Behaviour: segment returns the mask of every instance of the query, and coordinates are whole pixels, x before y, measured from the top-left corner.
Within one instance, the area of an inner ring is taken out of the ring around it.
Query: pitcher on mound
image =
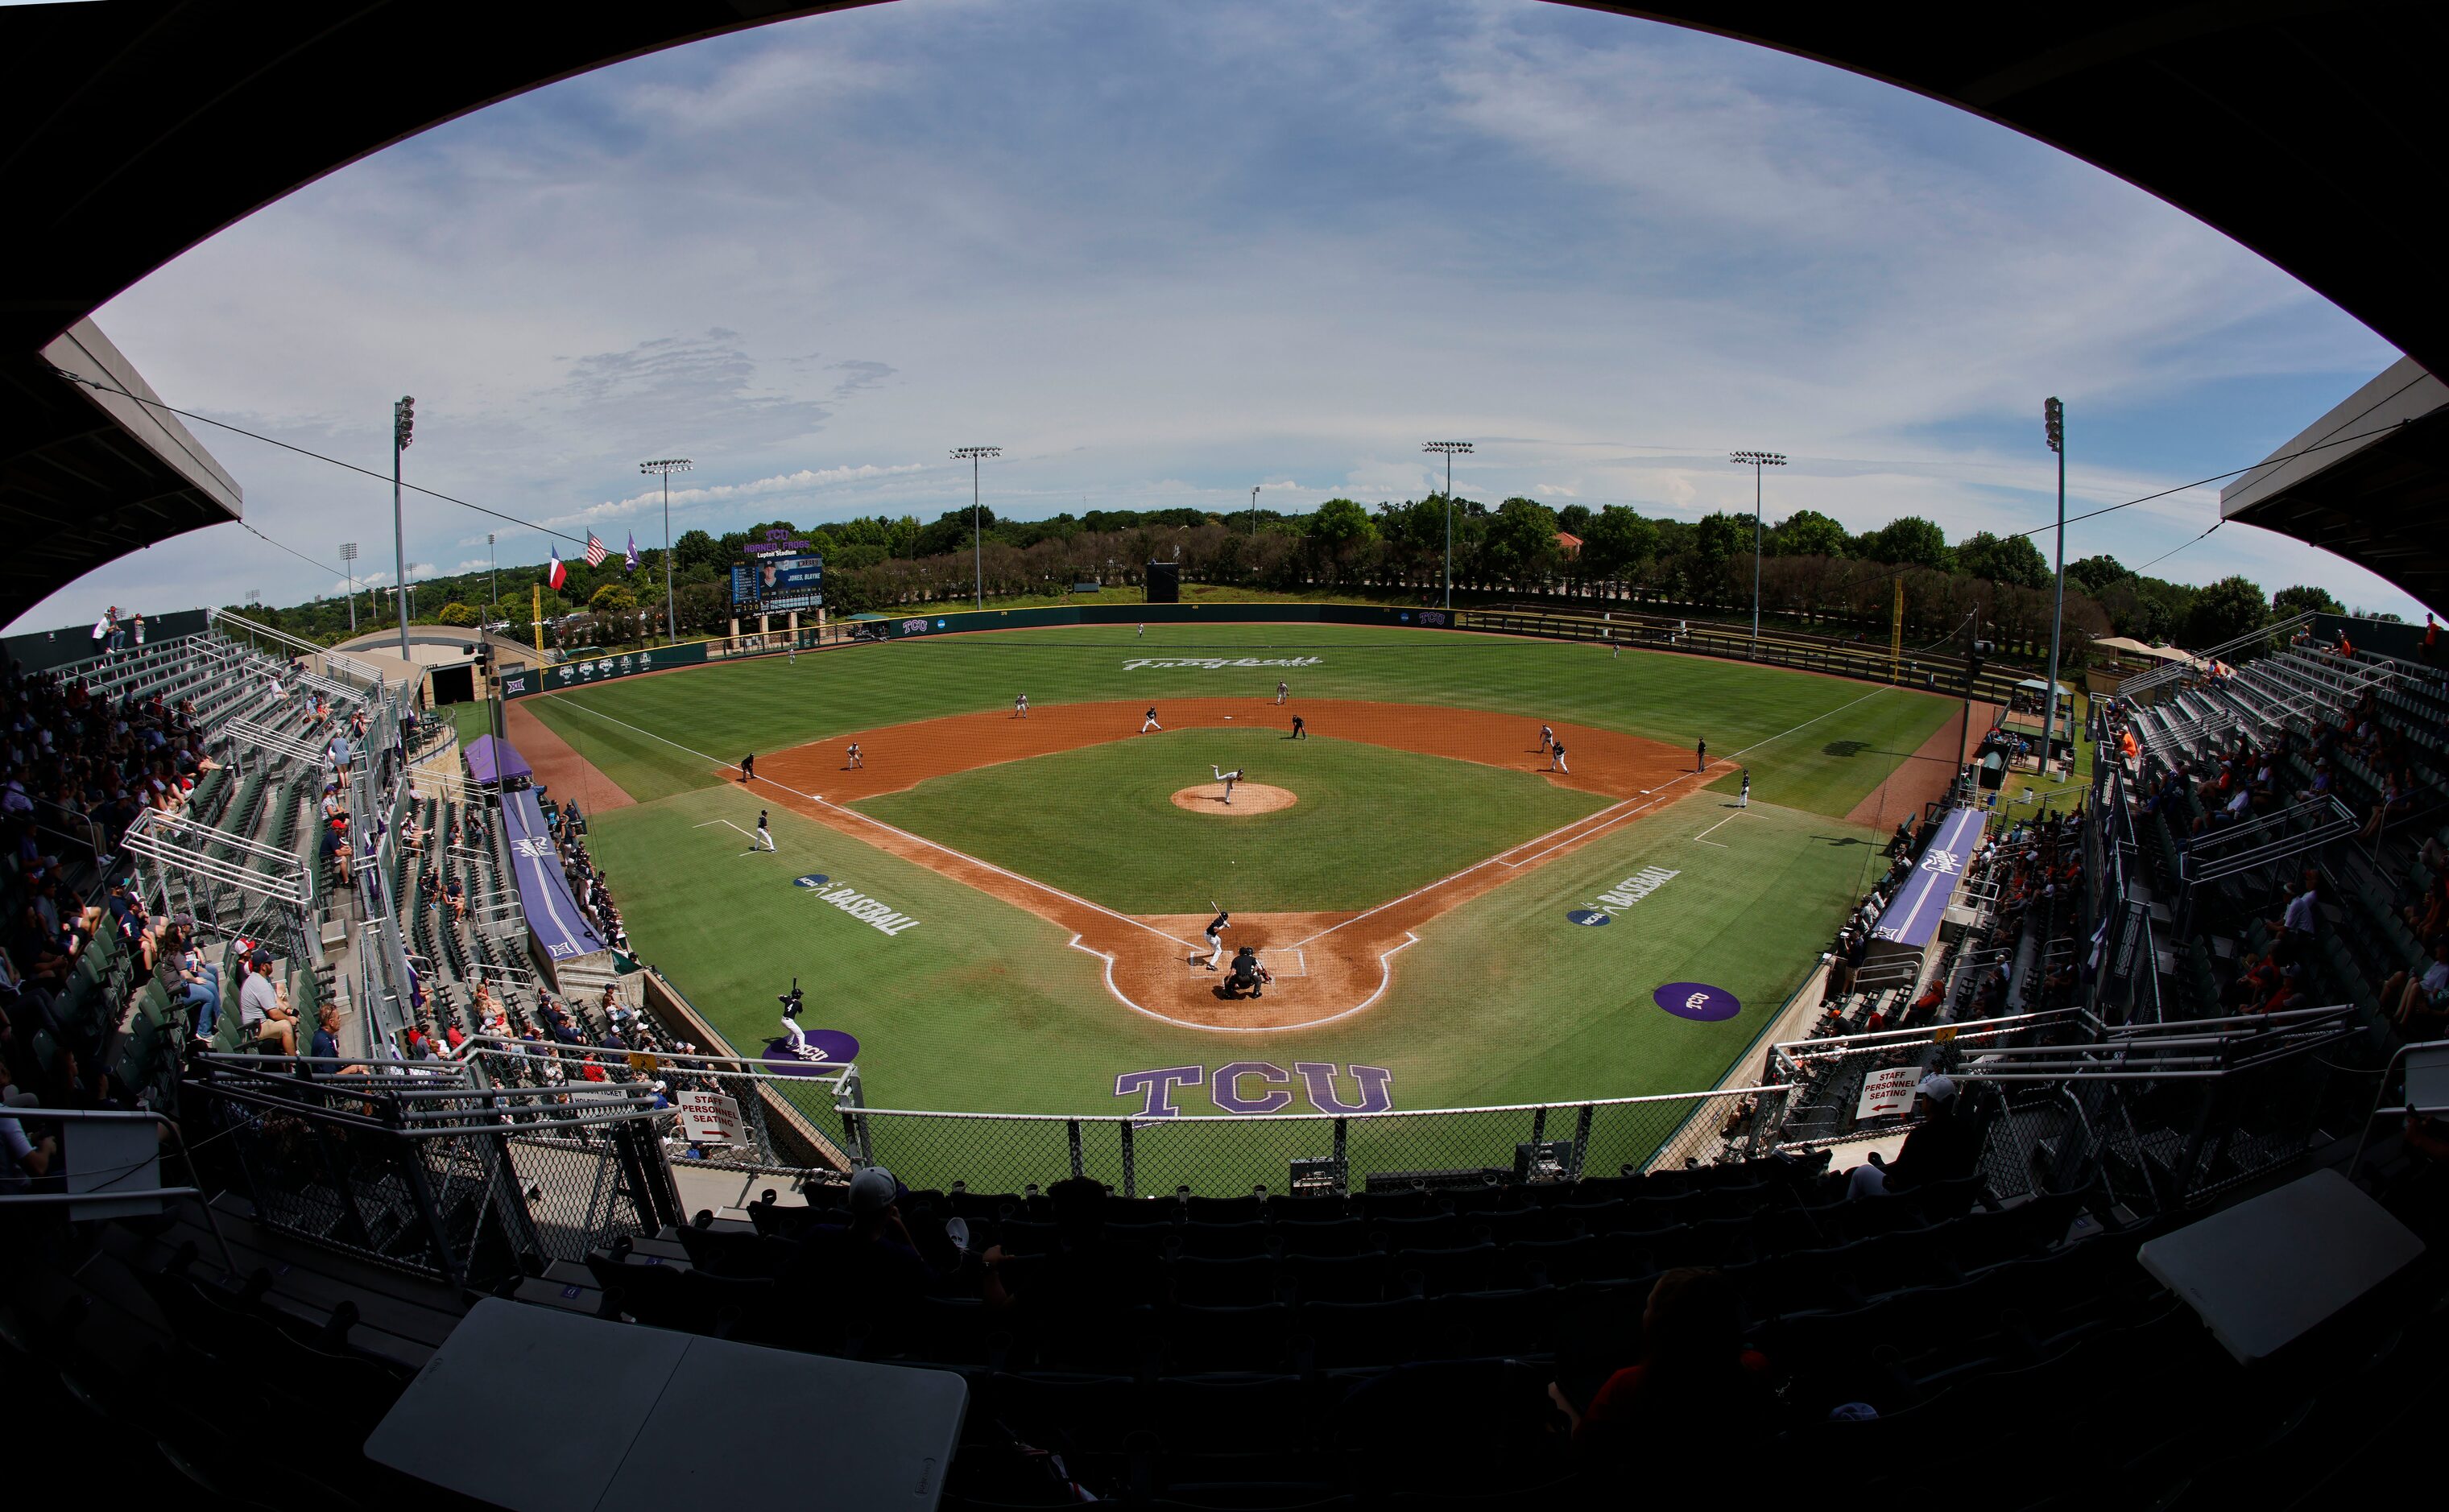
[[[1231,794],[1234,785],[1243,780],[1244,775],[1242,768],[1229,773],[1221,772],[1211,763],[1211,772],[1217,781],[1223,784],[1224,789],[1223,802],[1228,805],[1232,802]]]

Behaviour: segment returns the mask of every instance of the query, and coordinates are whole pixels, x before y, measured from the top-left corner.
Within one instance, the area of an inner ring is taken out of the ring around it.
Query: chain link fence
[[[1337,1116],[1303,1114],[1135,1118],[940,1113],[842,1106],[843,1143],[860,1163],[885,1166],[909,1186],[1017,1193],[1076,1176],[1092,1177],[1126,1196],[1234,1196],[1263,1187],[1271,1193],[1467,1187],[1515,1181],[1546,1181],[1737,1160],[1767,1152],[1786,1089],[1769,1086],[1584,1102]]]

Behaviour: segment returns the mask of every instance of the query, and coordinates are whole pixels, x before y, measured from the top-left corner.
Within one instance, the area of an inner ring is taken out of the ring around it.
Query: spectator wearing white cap
[[[1977,1121],[1961,1116],[1959,1091],[1955,1080],[1941,1074],[1930,1074],[1917,1083],[1914,1111],[1919,1120],[1893,1162],[1885,1162],[1875,1153],[1848,1175],[1847,1200],[1890,1195],[1967,1176],[1977,1163],[1982,1131]]]

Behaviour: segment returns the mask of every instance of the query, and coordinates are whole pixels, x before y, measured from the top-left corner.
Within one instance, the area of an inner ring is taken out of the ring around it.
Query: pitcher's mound
[[[1291,807],[1298,801],[1295,793],[1276,786],[1247,782],[1235,783],[1229,805],[1224,801],[1225,786],[1218,781],[1183,788],[1170,795],[1175,806],[1194,812],[1227,816],[1244,816],[1274,812]]]

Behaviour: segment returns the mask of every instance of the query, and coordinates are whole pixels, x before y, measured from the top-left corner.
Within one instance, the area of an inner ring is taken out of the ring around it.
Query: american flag
[[[608,548],[590,531],[585,553],[585,559],[590,567],[601,565],[608,554]]]
[[[635,571],[641,563],[634,539],[634,531],[628,535],[625,563],[625,570]]]

